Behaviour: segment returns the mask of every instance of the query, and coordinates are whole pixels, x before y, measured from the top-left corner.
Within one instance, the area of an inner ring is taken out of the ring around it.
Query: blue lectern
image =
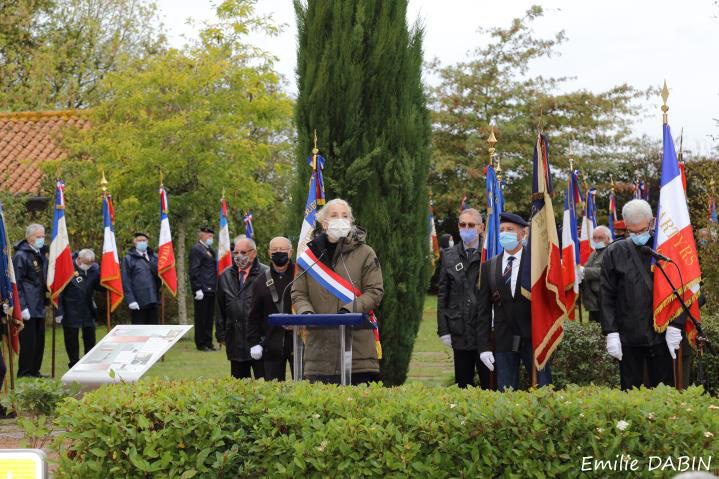
[[[304,314],[300,315],[284,314],[270,314],[268,320],[270,325],[288,327],[293,327],[293,351],[294,359],[293,372],[294,380],[302,380],[304,375],[303,360],[303,344],[299,336],[300,327],[325,328],[339,328],[340,344],[340,359],[341,385],[351,385],[352,361],[352,330],[357,329],[372,329],[373,325],[369,320],[368,315],[360,313],[347,313],[345,314]]]

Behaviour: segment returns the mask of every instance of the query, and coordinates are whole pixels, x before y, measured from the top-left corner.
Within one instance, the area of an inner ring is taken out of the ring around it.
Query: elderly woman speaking
[[[339,276],[359,291],[353,301],[345,302],[324,285],[308,274],[298,277],[292,288],[292,300],[298,314],[315,313],[331,314],[352,312],[368,313],[379,306],[384,292],[380,264],[373,249],[366,244],[366,231],[353,224],[352,209],[345,200],[335,199],[328,202],[317,214],[317,225],[307,246],[319,262],[318,266],[327,274]],[[305,378],[312,382],[339,383],[341,376],[339,350],[340,338],[338,329],[318,329],[308,328],[305,344]],[[354,330],[352,334],[353,355],[351,384],[358,384],[377,381],[379,377],[378,351],[373,330]]]

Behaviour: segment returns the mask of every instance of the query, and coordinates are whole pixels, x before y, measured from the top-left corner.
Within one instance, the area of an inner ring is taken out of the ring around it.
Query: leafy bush
[[[719,444],[719,401],[694,387],[683,393],[667,387],[625,393],[600,387],[570,387],[560,392],[545,388],[531,392],[496,393],[476,389],[432,388],[417,384],[395,388],[378,386],[350,388],[302,383],[226,380],[170,382],[160,381],[103,387],[80,400],[68,399],[61,405],[56,426],[68,431],[54,442],[60,458],[56,477],[78,479],[104,477],[149,478],[231,477],[236,478],[416,477],[427,478],[472,477],[527,478],[626,477],[626,471],[581,472],[582,457],[612,460],[621,453],[646,462],[650,456],[718,456]],[[655,470],[650,477],[671,477],[675,472]]]
[[[553,358],[552,369],[553,382],[556,388],[560,388],[570,384],[587,385],[591,384],[619,388],[619,370],[618,363],[606,353],[606,338],[601,332],[601,327],[597,322],[581,323],[577,321],[566,321],[564,337]]]

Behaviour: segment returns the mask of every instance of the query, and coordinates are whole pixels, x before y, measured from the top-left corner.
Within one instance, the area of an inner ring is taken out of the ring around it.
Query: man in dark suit
[[[253,346],[256,357],[258,350],[264,362],[265,380],[273,380],[284,381],[286,377],[286,370],[288,362],[292,371],[293,351],[293,338],[292,331],[281,326],[271,326],[268,322],[268,315],[279,313],[280,303],[284,313],[288,314],[292,312],[291,290],[288,286],[294,277],[295,268],[291,260],[292,254],[292,247],[289,239],[282,237],[275,237],[269,242],[270,267],[259,280],[254,283],[253,301],[251,306],[248,327],[248,342],[259,347]],[[284,298],[280,297],[284,292]]]
[[[212,333],[215,309],[215,296],[217,284],[217,263],[216,252],[212,247],[214,236],[214,231],[208,227],[202,227],[200,231],[198,241],[191,249],[189,257],[189,276],[192,290],[194,294],[195,339],[196,348],[201,351],[212,351],[216,349],[212,343]]]
[[[261,359],[262,353],[262,346],[250,344],[248,337],[248,325],[249,313],[253,298],[253,282],[262,280],[265,276],[265,270],[269,267],[259,262],[257,256],[256,243],[252,240],[242,235],[235,239],[235,247],[233,255],[233,266],[227,269],[220,275],[217,290],[217,301],[220,313],[217,319],[216,332],[217,341],[221,344],[226,343],[227,357],[231,364],[231,375],[236,378],[250,378],[253,371],[255,379],[264,378],[264,365]]]
[[[530,267],[529,255],[523,255],[524,249],[522,242],[528,224],[521,216],[511,213],[502,213],[500,220],[500,242],[504,251],[482,264],[478,297],[477,341],[482,362],[491,370],[496,369],[498,390],[503,391],[508,388],[519,389],[519,369],[521,360],[530,376],[532,368],[531,302],[521,294],[520,287],[521,269]],[[551,384],[551,368],[549,364],[538,373],[538,386]],[[497,344],[493,352],[490,343],[490,332],[493,325]]]

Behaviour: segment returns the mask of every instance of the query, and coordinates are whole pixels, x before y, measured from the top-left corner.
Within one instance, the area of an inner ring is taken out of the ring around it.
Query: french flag
[[[158,251],[158,273],[163,284],[169,289],[174,297],[177,291],[177,277],[174,252],[168,215],[169,210],[167,194],[163,186],[160,187],[161,205],[161,224]]]
[[[245,215],[243,219],[245,224],[245,234],[248,239],[253,239],[253,227],[252,223],[253,219],[252,211],[250,209],[247,214],[248,215]]]
[[[673,260],[679,268],[664,268],[675,287],[682,288],[682,277],[684,282],[684,289],[680,291],[687,305],[692,305],[692,310],[698,312],[697,302],[701,272],[680,169],[678,163],[669,125],[665,122],[663,128],[663,155],[661,185],[654,240],[655,250]],[[671,321],[682,313],[681,306],[674,296],[671,287],[659,269],[655,267],[654,272],[653,304],[654,308],[654,327],[656,331],[663,332]],[[691,339],[692,328],[688,326]]]
[[[568,314],[571,320],[575,319],[575,307],[577,298],[579,294],[579,285],[578,276],[580,247],[577,232],[576,205],[581,202],[581,193],[578,180],[578,172],[575,171],[570,174],[565,200],[562,234],[562,265],[565,294],[565,303]]]
[[[542,135],[538,135],[534,152],[532,208],[532,215],[529,242],[522,255],[520,267],[522,294],[531,301],[532,325],[532,345],[534,353],[534,363],[538,371],[542,370],[562,340],[564,331],[563,322],[567,315],[566,311],[564,285],[558,234],[555,222],[551,196],[553,191],[550,173],[548,140]]]
[[[614,188],[611,189],[609,200],[609,228],[611,233],[611,237],[612,241],[616,239],[616,236],[614,226],[616,221],[617,221],[615,193]]]
[[[21,308],[12,259],[9,246],[10,242],[8,238],[5,220],[2,208],[2,204],[0,202],[0,299],[3,303],[8,304],[9,309],[8,314],[15,320],[9,322],[9,325],[12,347],[16,354],[19,352],[19,343],[17,327],[16,325],[22,322]]]
[[[221,200],[221,206],[220,223],[218,247],[218,275],[228,268],[231,267],[232,263],[228,222],[227,217],[227,203],[223,196]]]
[[[590,241],[593,235],[593,230],[596,226],[595,206],[594,201],[596,190],[593,188],[587,192],[585,213],[582,219],[580,243],[580,264],[584,265],[593,251]]]
[[[49,254],[49,261],[47,281],[47,287],[50,292],[53,305],[57,308],[59,296],[62,291],[73,278],[75,273],[64,212],[65,208],[64,191],[64,184],[61,180],[57,180],[56,187],[55,203],[52,234],[52,239]]]
[[[500,216],[503,211],[504,203],[501,184],[492,165],[488,165],[485,169],[486,179],[487,211],[487,217],[484,244],[483,244],[481,260],[483,262],[492,257],[503,252],[503,248],[499,242],[499,230]]]
[[[114,228],[114,210],[111,196],[108,194],[104,194],[103,201],[104,237],[100,273],[100,284],[110,292],[110,308],[113,312],[124,299],[124,293],[122,285],[119,257],[117,249]]]

